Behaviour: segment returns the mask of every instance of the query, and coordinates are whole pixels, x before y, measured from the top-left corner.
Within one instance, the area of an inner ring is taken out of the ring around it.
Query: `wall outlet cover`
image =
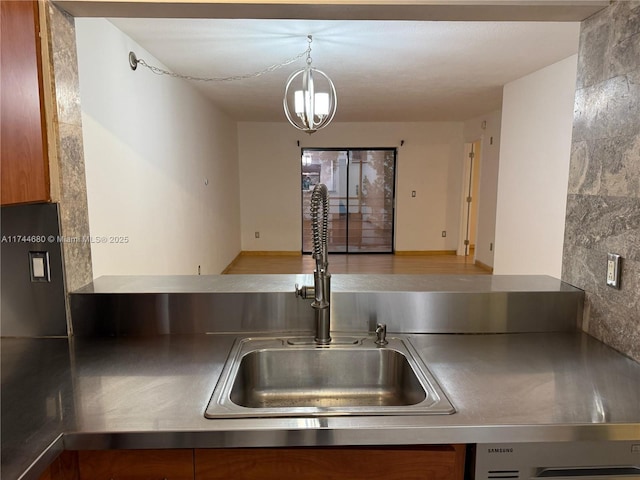
[[[621,260],[621,256],[617,254],[608,253],[607,256],[606,281],[607,285],[620,290],[620,282]]]
[[[47,251],[29,251],[29,261],[31,282],[51,282],[50,275],[49,255]]]

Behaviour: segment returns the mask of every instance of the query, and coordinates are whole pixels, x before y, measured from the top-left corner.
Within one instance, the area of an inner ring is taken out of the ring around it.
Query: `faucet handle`
[[[296,282],[295,287],[295,291],[296,297],[299,297],[305,299],[311,298],[315,298],[315,288],[311,286],[300,286]]]
[[[375,331],[377,338],[375,342],[377,346],[383,346],[389,343],[386,339],[386,324],[378,323]]]

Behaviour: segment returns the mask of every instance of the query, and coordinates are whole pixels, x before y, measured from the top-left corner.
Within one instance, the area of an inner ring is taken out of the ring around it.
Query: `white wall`
[[[502,129],[497,205],[494,274],[545,274],[560,278],[561,269],[570,151],[572,132],[577,54],[505,85],[503,94]]]
[[[490,267],[494,265],[494,251],[493,246],[495,242],[496,211],[498,180],[498,171],[500,156],[501,119],[503,113],[499,110],[469,120],[464,123],[464,142],[474,142],[479,139],[481,143],[480,160],[480,179],[478,205],[475,259]],[[483,122],[486,122],[486,128],[482,128]]]
[[[76,24],[90,229],[92,236],[127,236],[127,243],[91,244],[94,277],[109,274],[196,274],[201,264],[202,274],[216,274],[226,267],[240,250],[239,182],[236,123],[184,81],[156,75],[141,67],[134,72],[128,66],[128,54],[131,49],[150,63],[160,65],[159,61],[106,20],[77,18]]]
[[[396,251],[455,250],[457,246],[460,216],[460,192],[462,177],[463,141],[463,124],[453,122],[431,123],[335,123],[311,136],[297,131],[287,123],[239,122],[238,127],[241,203],[242,251],[301,251],[301,228],[300,153],[302,147],[398,147],[396,200]],[[441,237],[442,230],[449,232],[446,238]],[[411,197],[411,190],[417,191],[416,198]],[[260,231],[260,239],[255,238],[255,231]],[[404,146],[400,147],[401,140],[405,140]]]

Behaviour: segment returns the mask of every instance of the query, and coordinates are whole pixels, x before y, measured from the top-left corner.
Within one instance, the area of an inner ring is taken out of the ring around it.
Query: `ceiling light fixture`
[[[308,43],[306,63],[306,67],[291,74],[286,83],[283,104],[285,114],[289,122],[296,128],[309,134],[326,127],[334,118],[337,105],[337,96],[334,84],[326,74],[312,66],[311,50],[312,36],[308,35]],[[293,112],[290,108],[293,103]],[[316,83],[317,79],[321,81]]]

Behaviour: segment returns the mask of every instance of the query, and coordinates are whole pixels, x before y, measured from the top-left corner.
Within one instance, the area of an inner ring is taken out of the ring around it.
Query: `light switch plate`
[[[617,254],[607,253],[607,268],[606,270],[607,274],[606,283],[607,285],[620,290],[620,281],[621,261],[621,256]]]
[[[49,254],[45,251],[29,251],[29,261],[31,282],[50,282]]]

